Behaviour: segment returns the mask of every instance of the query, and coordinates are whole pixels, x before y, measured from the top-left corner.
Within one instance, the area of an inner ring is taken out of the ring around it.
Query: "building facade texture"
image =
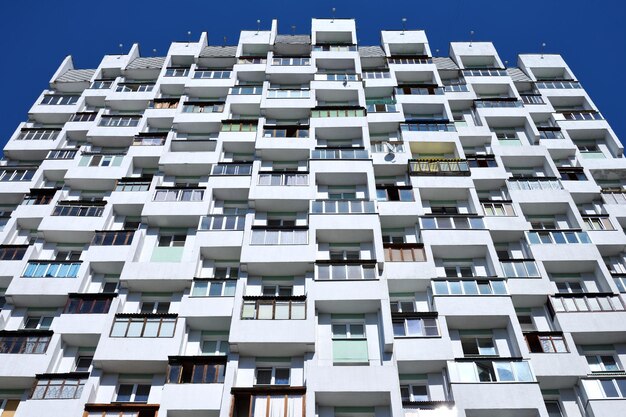
[[[274,20],[271,30],[242,31],[237,45],[209,45],[206,33],[197,41],[172,43],[165,57],[142,57],[136,44],[125,54],[104,56],[97,69],[75,69],[71,57],[66,58],[6,145],[0,172],[0,283],[4,304],[0,313],[0,417],[22,417],[405,417],[622,417],[626,415],[626,233],[626,164],[621,143],[562,58],[552,54],[521,54],[515,66],[505,65],[490,42],[451,42],[448,56],[434,58],[423,30],[382,31],[380,46],[357,46],[354,19],[313,19],[309,35],[280,35]]]

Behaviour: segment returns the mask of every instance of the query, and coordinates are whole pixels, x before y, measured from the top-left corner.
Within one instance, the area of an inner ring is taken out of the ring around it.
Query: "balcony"
[[[470,176],[470,170],[467,161],[462,159],[411,159],[409,162],[409,175],[418,176]]]
[[[626,324],[623,319],[625,304],[620,295],[609,293],[581,293],[577,294],[556,294],[550,297],[550,302],[549,306],[554,313],[556,321],[563,332],[572,332],[575,336],[577,343],[597,343],[601,340],[608,343],[626,331]]]

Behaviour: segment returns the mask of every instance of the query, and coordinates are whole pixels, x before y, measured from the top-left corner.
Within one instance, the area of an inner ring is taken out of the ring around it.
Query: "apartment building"
[[[515,66],[505,66],[491,42],[452,42],[447,56],[433,56],[426,34],[420,30],[382,31],[379,45],[358,45],[354,19],[312,19],[310,34],[280,35],[275,20],[270,30],[242,31],[237,45],[210,45],[204,32],[198,41],[172,43],[165,57],[144,57],[135,44],[126,55],[105,55],[96,69],[78,69],[66,58],[6,145],[0,171],[0,289],[0,417],[386,417],[623,417],[626,413],[626,161],[620,141],[560,55],[521,54]]]

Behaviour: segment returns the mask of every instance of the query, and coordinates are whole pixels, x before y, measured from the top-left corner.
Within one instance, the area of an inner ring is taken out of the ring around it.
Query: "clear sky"
[[[20,122],[26,120],[27,112],[65,56],[72,54],[76,68],[96,68],[103,54],[118,54],[122,43],[126,53],[132,44],[138,41],[142,55],[164,55],[171,40],[188,40],[187,32],[192,31],[191,38],[196,41],[203,30],[209,33],[209,43],[222,45],[225,35],[229,44],[236,44],[240,29],[256,29],[258,18],[262,29],[269,29],[272,17],[279,19],[279,33],[291,34],[291,25],[296,25],[296,33],[309,33],[311,17],[331,17],[331,8],[336,7],[336,17],[351,17],[357,19],[358,40],[360,45],[379,44],[380,30],[401,29],[401,18],[407,17],[407,29],[425,29],[433,52],[447,54],[449,41],[468,41],[470,29],[475,31],[474,41],[493,41],[502,59],[514,66],[517,54],[540,52],[542,42],[546,42],[545,53],[561,53],[593,100],[622,141],[626,140],[626,116],[624,109],[626,54],[626,1],[622,0],[524,0],[381,0],[316,0],[312,1],[292,0],[221,1],[211,0],[136,0],[93,2],[73,0],[0,0],[0,51],[2,58],[0,69],[0,86],[4,99],[0,101],[0,144],[4,144]]]

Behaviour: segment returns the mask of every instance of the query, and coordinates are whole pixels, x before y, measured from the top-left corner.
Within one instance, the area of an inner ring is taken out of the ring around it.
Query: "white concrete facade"
[[[66,58],[6,145],[0,168],[0,289],[4,302],[0,315],[0,416],[179,417],[623,417],[626,406],[626,167],[622,144],[560,55],[520,55],[516,66],[507,68],[490,42],[452,42],[447,57],[433,57],[425,31],[382,31],[380,46],[358,46],[354,19],[313,19],[310,35],[280,35],[274,20],[269,31],[242,31],[237,46],[212,46],[205,32],[197,42],[174,42],[165,57],[142,57],[137,44],[127,54],[105,56],[96,69],[75,69],[71,57]]]

